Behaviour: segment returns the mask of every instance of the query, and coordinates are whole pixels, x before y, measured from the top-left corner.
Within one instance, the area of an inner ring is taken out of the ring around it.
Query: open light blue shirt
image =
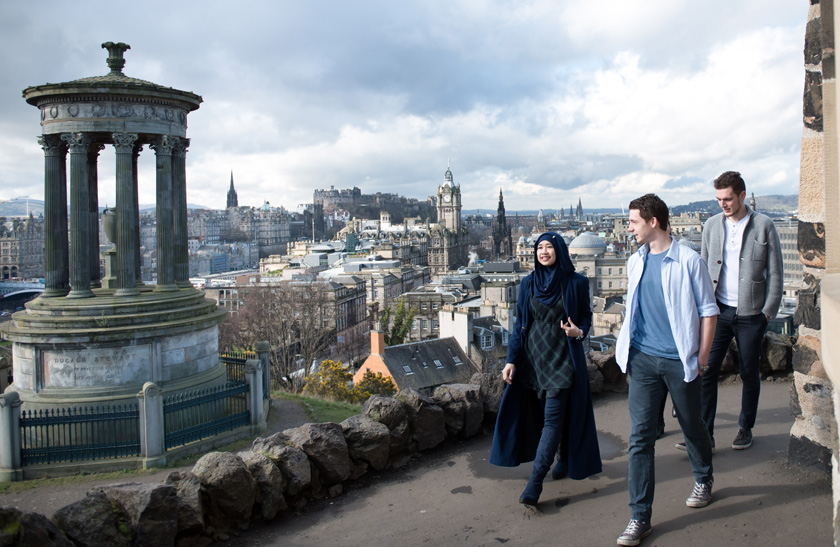
[[[684,380],[689,383],[698,376],[698,356],[700,344],[700,318],[719,315],[719,310],[715,301],[714,289],[705,263],[697,252],[676,243],[671,237],[671,244],[663,261],[661,272],[665,304],[672,333],[684,370]],[[645,244],[629,258],[627,267],[629,283],[627,298],[627,310],[616,344],[616,361],[623,373],[627,371],[627,363],[638,316],[638,296],[637,292],[650,245]]]

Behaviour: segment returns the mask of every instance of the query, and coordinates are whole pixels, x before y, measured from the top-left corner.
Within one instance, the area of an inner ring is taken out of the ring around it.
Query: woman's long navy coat
[[[489,462],[495,465],[511,467],[534,460],[543,425],[542,403],[534,391],[517,382],[515,372],[513,382],[506,387],[498,413]],[[580,480],[602,471],[602,467],[595,423],[587,368],[582,342],[569,337],[569,349],[574,367],[573,383],[570,394],[566,445],[569,452],[569,478]],[[563,295],[568,315],[585,335],[591,327],[592,314],[589,299],[589,283],[586,277],[572,273],[563,287]],[[518,366],[525,357],[524,345],[531,317],[530,306],[532,274],[522,280],[517,302],[516,321],[509,343],[507,361]]]

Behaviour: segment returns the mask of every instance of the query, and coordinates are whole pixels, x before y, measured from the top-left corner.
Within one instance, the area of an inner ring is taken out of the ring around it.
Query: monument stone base
[[[224,319],[226,312],[192,286],[165,293],[154,292],[152,287],[140,287],[138,296],[114,297],[114,289],[94,289],[95,297],[75,299],[41,297],[26,304],[26,310],[15,313],[2,327],[4,337],[13,342],[13,385],[8,388],[18,392],[26,409],[133,403],[146,382],[154,382],[166,395],[225,383],[227,373],[218,358],[218,326]]]

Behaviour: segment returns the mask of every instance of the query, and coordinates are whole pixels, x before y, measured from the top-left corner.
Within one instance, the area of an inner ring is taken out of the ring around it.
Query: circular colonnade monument
[[[23,90],[25,101],[39,109],[42,133],[38,139],[45,156],[45,291],[1,327],[4,337],[13,342],[13,386],[27,407],[38,408],[133,401],[146,382],[155,382],[166,394],[224,383],[226,372],[218,357],[218,327],[226,313],[189,283],[186,183],[187,116],[203,102],[200,96],[127,76],[122,72],[127,44],[108,42],[101,45],[108,50],[108,75],[32,87]],[[154,151],[156,208],[157,284],[145,286],[141,281],[138,184],[138,160],[145,144]],[[111,251],[109,273],[103,280],[100,274],[99,210],[97,164],[105,147],[113,147],[116,164],[115,248]]]

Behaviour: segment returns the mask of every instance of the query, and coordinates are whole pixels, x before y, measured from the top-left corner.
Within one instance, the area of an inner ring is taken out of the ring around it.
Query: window
[[[502,345],[504,346],[508,345],[510,337],[510,333],[506,330],[502,330]]]
[[[462,364],[462,362],[459,357],[458,355],[453,355],[453,360],[456,366]]]
[[[435,319],[432,319],[431,322],[431,326],[432,330],[440,329],[439,328],[439,320]]]
[[[437,310],[439,308],[439,304],[437,302],[433,302],[432,304],[431,302],[431,309],[433,310]]]
[[[421,302],[420,309],[423,310],[427,310],[428,308],[428,303],[426,302]]]
[[[411,369],[410,365],[403,365],[403,368],[406,374],[409,375],[409,374],[413,374],[413,372]]]
[[[492,349],[494,346],[494,338],[492,334],[481,334],[481,348],[484,350]]]
[[[428,366],[427,362],[423,361],[423,368],[428,368]]]
[[[425,319],[421,319],[420,322],[420,329],[423,330],[427,329],[428,327],[428,321]]]
[[[444,368],[443,365],[440,360],[434,360],[435,366],[439,369]]]

